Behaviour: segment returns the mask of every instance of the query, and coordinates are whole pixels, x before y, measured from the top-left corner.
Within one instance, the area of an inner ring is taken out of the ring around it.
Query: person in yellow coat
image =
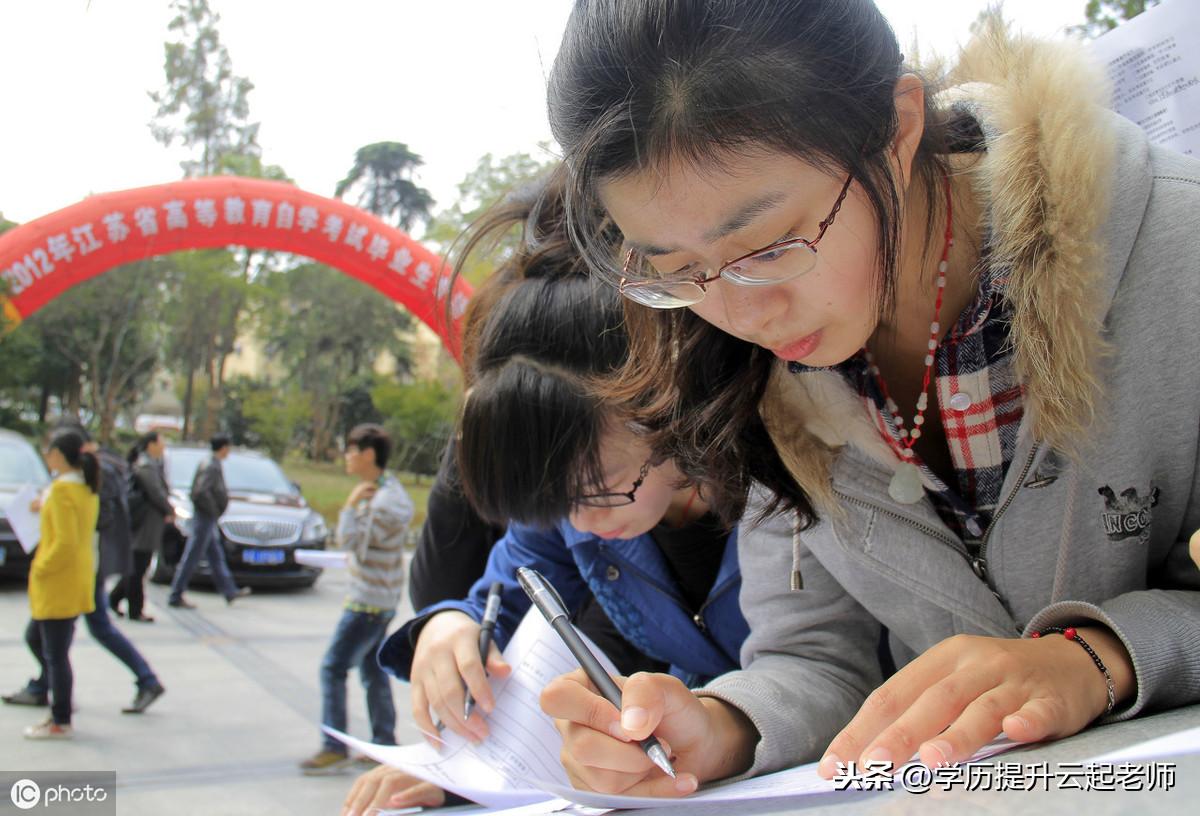
[[[26,631],[26,642],[49,680],[52,716],[43,723],[26,728],[24,734],[28,739],[67,739],[73,735],[71,724],[73,674],[69,659],[69,652],[77,616],[93,611],[95,566],[93,538],[98,518],[100,469],[97,457],[83,450],[85,439],[76,431],[62,431],[52,437],[45,450],[45,461],[55,478],[42,505],[40,539],[30,570],[28,590],[31,609],[31,620]]]

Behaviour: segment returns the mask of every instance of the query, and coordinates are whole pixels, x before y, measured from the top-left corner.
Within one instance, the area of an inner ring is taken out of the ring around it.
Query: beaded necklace
[[[889,494],[895,501],[905,504],[916,503],[924,494],[919,468],[914,463],[913,447],[922,434],[933,367],[941,333],[940,315],[943,304],[949,253],[954,244],[950,181],[944,177],[947,214],[944,248],[937,270],[935,285],[935,306],[931,323],[921,391],[918,397],[911,429],[907,428],[896,403],[890,395],[883,377],[870,351],[864,348],[864,354],[870,375],[876,379],[888,411],[892,415],[900,441],[888,436],[889,443],[902,460],[888,487]]]

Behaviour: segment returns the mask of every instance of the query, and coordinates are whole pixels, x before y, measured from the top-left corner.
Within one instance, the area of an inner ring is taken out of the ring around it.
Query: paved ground
[[[75,675],[75,741],[40,744],[22,739],[22,728],[44,717],[44,710],[0,705],[0,769],[18,771],[77,770],[116,770],[118,777],[118,814],[338,814],[353,775],[306,779],[296,771],[296,762],[318,748],[319,695],[318,666],[339,613],[346,580],[344,571],[326,571],[312,590],[259,592],[228,607],[216,593],[193,590],[188,596],[199,606],[196,611],[168,609],[165,588],[149,585],[149,610],[156,624],[117,623],[146,656],[169,691],[142,716],[122,715],[119,709],[130,702],[135,689],[126,668],[93,641],[80,620],[71,654]],[[25,589],[21,583],[0,582],[0,689],[16,690],[35,667],[22,638],[29,611]],[[369,739],[362,689],[353,671],[349,683],[350,731]],[[403,744],[420,738],[409,722],[407,685],[393,684],[398,718],[397,739]],[[397,621],[410,614],[407,606],[399,611]]]

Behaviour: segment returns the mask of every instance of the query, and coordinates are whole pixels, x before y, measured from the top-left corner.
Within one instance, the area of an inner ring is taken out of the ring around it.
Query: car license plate
[[[285,551],[280,549],[247,549],[242,551],[242,559],[244,563],[260,565],[276,565],[284,563],[286,559]]]

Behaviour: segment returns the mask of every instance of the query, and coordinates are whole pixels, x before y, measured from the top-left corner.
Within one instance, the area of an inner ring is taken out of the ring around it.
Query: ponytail
[[[93,493],[99,493],[101,476],[99,461],[95,454],[88,452],[84,452],[80,454],[80,466],[86,483]]]
[[[86,483],[95,494],[99,492],[101,479],[100,464],[95,454],[83,450],[86,443],[84,435],[80,431],[72,429],[67,429],[56,433],[49,442],[49,447],[59,450],[70,467],[81,469]]]

